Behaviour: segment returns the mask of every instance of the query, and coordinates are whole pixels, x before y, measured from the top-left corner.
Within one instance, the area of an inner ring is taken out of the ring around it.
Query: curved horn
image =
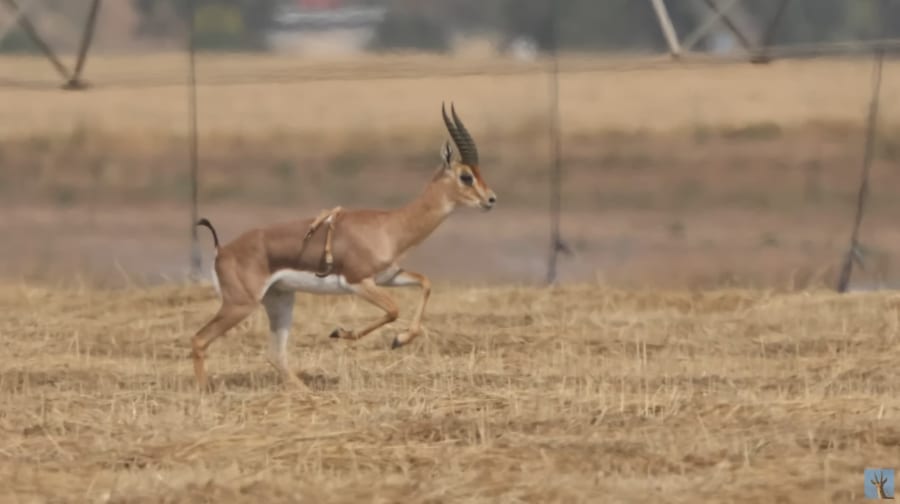
[[[473,139],[456,113],[453,103],[451,103],[451,112],[453,116],[452,123],[446,112],[444,103],[442,103],[442,116],[448,131],[455,144],[463,162],[471,166],[478,165],[478,153]]]
[[[453,103],[451,103],[451,113],[458,132],[461,137],[462,145],[457,146],[460,150],[463,162],[471,166],[477,166],[479,161],[477,148],[475,142],[461,120],[456,113]]]
[[[443,120],[448,131],[455,144],[457,144],[457,149],[459,146],[459,134],[456,128],[455,124],[452,123],[446,112],[445,105],[442,101],[442,112]]]

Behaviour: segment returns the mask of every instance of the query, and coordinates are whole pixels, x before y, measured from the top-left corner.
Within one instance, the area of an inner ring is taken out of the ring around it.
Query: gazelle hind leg
[[[193,360],[194,371],[198,386],[202,389],[208,389],[208,378],[206,373],[204,359],[206,350],[212,342],[246,318],[253,310],[255,306],[251,304],[238,305],[223,301],[222,305],[214,317],[196,333],[192,339],[192,349],[191,356]]]
[[[397,319],[399,315],[399,310],[396,303],[390,295],[383,289],[377,286],[373,278],[367,278],[356,284],[351,285],[352,291],[357,295],[372,304],[382,309],[386,313],[381,318],[361,329],[348,331],[341,328],[335,329],[330,335],[331,338],[339,338],[355,340],[360,339],[375,330]]]
[[[422,295],[409,327],[406,331],[396,336],[392,343],[391,348],[395,349],[407,344],[422,333],[421,324],[425,309],[431,293],[431,281],[424,275],[409,271],[401,271],[385,284],[385,286],[394,287],[406,287],[417,286],[422,288]]]
[[[267,360],[281,375],[287,385],[300,389],[307,389],[306,385],[290,370],[287,360],[287,346],[292,322],[295,296],[294,292],[283,292],[270,289],[263,298],[262,303],[266,311],[270,328],[270,343]]]
[[[192,338],[192,348],[191,355],[196,379],[201,390],[208,389],[208,381],[204,360],[206,350],[212,342],[224,334],[251,314],[258,305],[258,300],[249,293],[247,286],[253,284],[253,278],[241,278],[236,268],[234,258],[223,255],[218,255],[215,264],[215,273],[222,301],[220,308],[210,321],[201,328]]]

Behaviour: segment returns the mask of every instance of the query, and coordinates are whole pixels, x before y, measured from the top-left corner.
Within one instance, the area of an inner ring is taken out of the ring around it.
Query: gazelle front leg
[[[281,375],[287,385],[306,391],[308,388],[290,369],[287,362],[287,346],[292,322],[295,296],[294,292],[283,292],[271,290],[266,293],[262,301],[269,319],[270,331],[270,346],[267,356],[267,360]]]
[[[425,308],[431,293],[431,281],[424,275],[409,271],[402,271],[393,277],[386,285],[394,287],[415,286],[421,287],[422,291],[422,297],[421,297],[408,330],[396,336],[392,343],[391,349],[395,349],[407,344],[422,333],[421,322],[424,314]]]
[[[357,295],[385,311],[385,315],[380,319],[359,330],[354,330],[348,331],[342,328],[335,329],[330,335],[331,338],[338,338],[356,340],[360,339],[375,330],[397,319],[399,315],[399,309],[396,303],[388,293],[383,289],[377,286],[374,278],[366,278],[358,283],[350,286],[351,290]]]

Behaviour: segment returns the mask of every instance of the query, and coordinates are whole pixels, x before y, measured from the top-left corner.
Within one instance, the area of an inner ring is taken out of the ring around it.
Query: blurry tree
[[[379,51],[384,50],[413,49],[440,52],[446,52],[451,46],[451,26],[442,19],[438,2],[423,0],[394,0],[387,3],[387,11],[383,19],[376,28],[370,48]]]
[[[171,36],[177,33],[183,33],[189,14],[191,3],[195,4],[195,37],[196,47],[204,49],[253,50],[266,48],[266,30],[270,27],[274,10],[279,2],[275,0],[131,0],[141,17],[138,28],[138,34],[146,36]]]
[[[18,28],[13,28],[0,42],[0,53],[35,53],[39,52],[39,48],[35,45],[24,31]]]

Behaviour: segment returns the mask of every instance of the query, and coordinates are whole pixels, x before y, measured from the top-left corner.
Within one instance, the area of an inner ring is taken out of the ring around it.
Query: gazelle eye
[[[467,173],[463,173],[460,177],[461,182],[462,182],[466,185],[467,185],[471,186],[473,183],[473,179],[472,175]]]

